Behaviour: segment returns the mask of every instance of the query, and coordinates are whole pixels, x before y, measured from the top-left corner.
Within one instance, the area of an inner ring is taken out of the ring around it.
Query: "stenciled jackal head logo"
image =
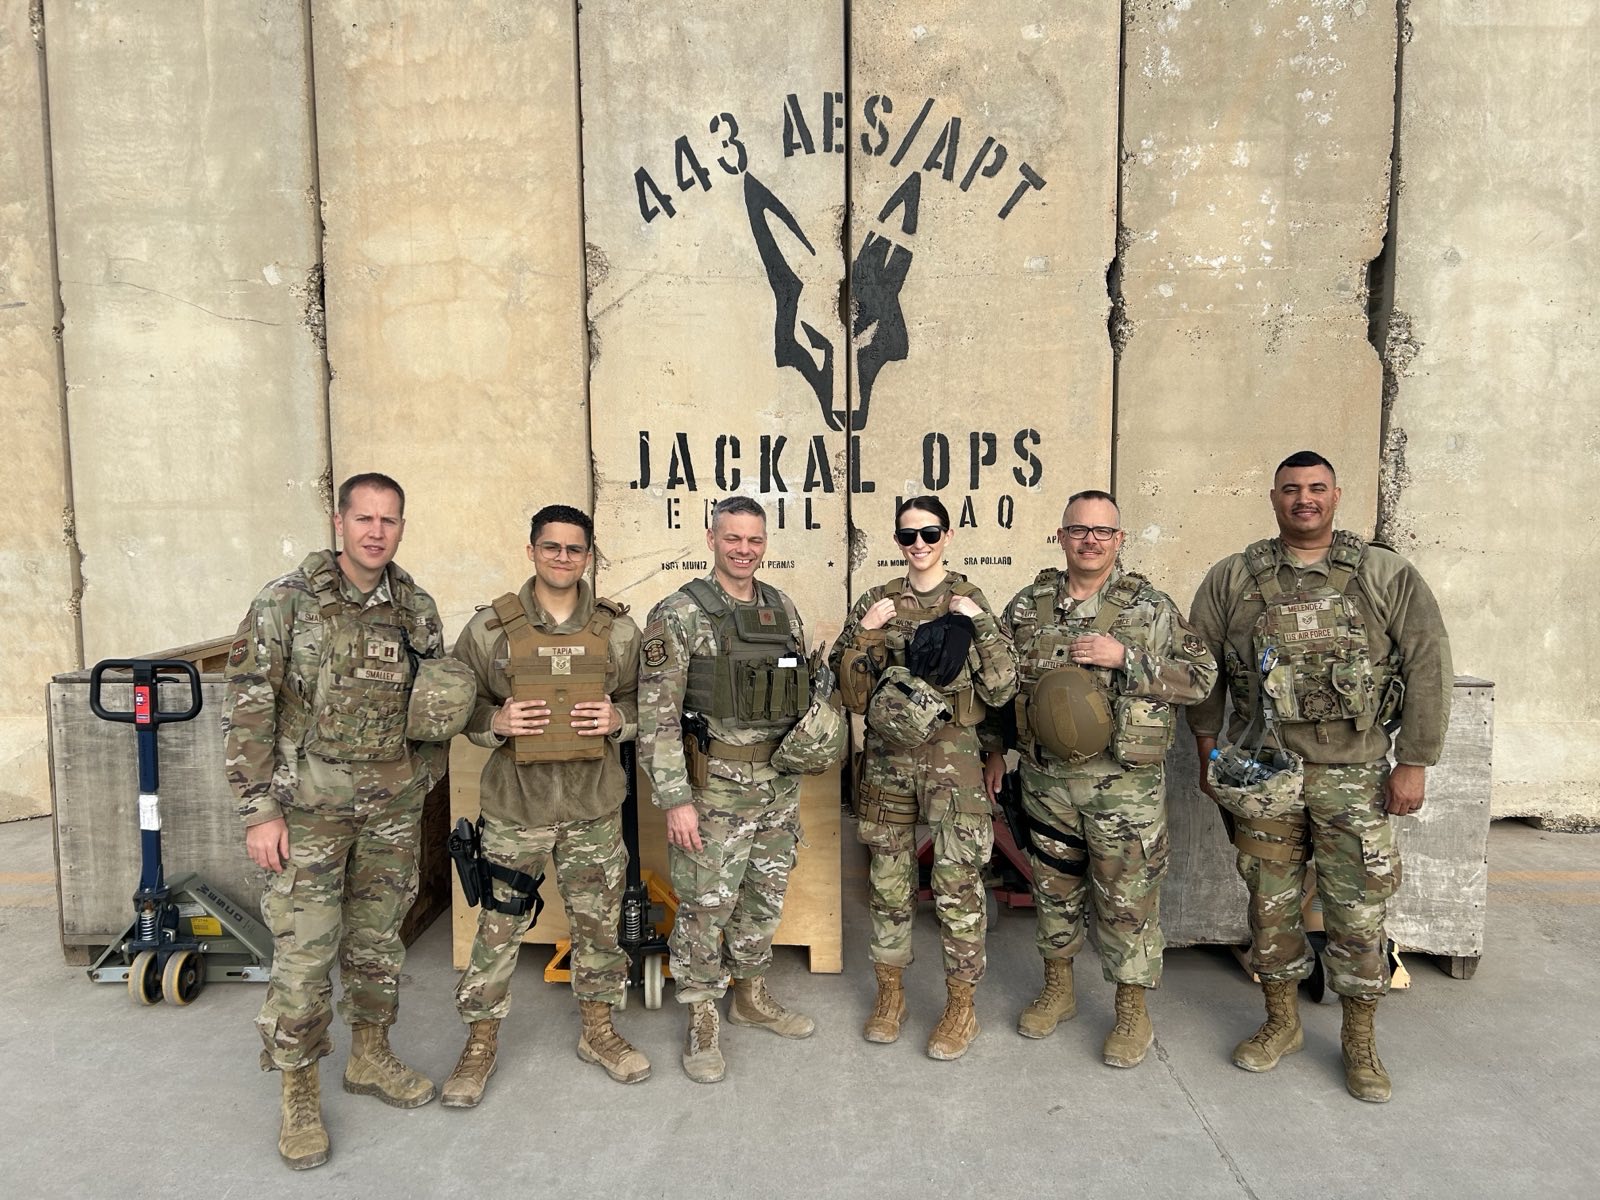
[[[851,349],[855,357],[857,403],[846,411],[835,408],[833,340],[799,315],[804,282],[790,264],[772,222],[781,223],[798,245],[815,258],[816,251],[790,210],[754,174],[744,174],[744,195],[749,224],[775,300],[774,353],[777,367],[792,367],[802,375],[817,399],[829,429],[859,431],[866,427],[875,380],[884,365],[908,358],[909,338],[900,296],[913,260],[912,249],[874,230],[867,233],[850,269],[849,282]],[[916,233],[922,175],[915,171],[900,185],[877,217],[882,225],[899,209],[898,235],[909,237]]]

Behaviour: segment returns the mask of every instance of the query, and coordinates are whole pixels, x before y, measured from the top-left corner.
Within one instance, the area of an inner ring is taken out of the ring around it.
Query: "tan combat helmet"
[[[820,773],[842,762],[848,738],[848,726],[834,699],[835,685],[834,676],[819,651],[811,657],[810,668],[812,701],[809,708],[782,740],[774,752],[770,764],[775,770],[785,773]]]
[[[474,708],[476,696],[476,681],[473,671],[454,657],[419,660],[407,714],[406,737],[413,741],[438,742],[448,741],[464,729]]]
[[[893,749],[904,751],[914,750],[928,743],[953,716],[949,701],[928,682],[911,674],[904,666],[890,666],[884,673],[869,699],[865,716],[868,727]]]
[[[1082,762],[1102,752],[1110,745],[1114,724],[1110,700],[1097,680],[1087,669],[1072,663],[1047,671],[1036,685],[1026,715],[1035,740],[1057,758],[1069,762]]]

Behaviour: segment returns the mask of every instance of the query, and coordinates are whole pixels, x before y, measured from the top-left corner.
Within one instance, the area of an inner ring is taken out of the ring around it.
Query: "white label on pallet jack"
[[[157,831],[161,830],[158,795],[153,793],[149,794],[141,793],[139,797],[140,830]]]

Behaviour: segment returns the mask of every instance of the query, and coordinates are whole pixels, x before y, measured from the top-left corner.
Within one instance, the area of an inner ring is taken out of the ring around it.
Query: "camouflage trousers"
[[[1375,999],[1385,994],[1390,984],[1384,930],[1387,901],[1400,886],[1401,864],[1388,814],[1384,810],[1388,764],[1382,761],[1365,764],[1305,764],[1304,803],[1309,837],[1327,936],[1328,985],[1339,995]],[[1236,865],[1249,891],[1249,920],[1252,937],[1252,969],[1265,981],[1298,981],[1309,977],[1313,967],[1312,952],[1304,932],[1302,906],[1307,863],[1260,857],[1240,851]],[[1247,826],[1238,840],[1259,840],[1286,848],[1289,839],[1249,832]]]
[[[261,902],[264,921],[274,937],[274,957],[266,996],[256,1022],[266,1048],[262,1056],[263,1069],[301,1068],[331,1052],[331,967],[338,961],[342,990],[339,1012],[348,1024],[393,1024],[398,1009],[398,978],[406,954],[399,930],[417,895],[419,824],[428,781],[426,775],[391,798],[385,790],[370,794],[357,786],[354,804],[341,809],[283,808],[290,839],[289,862],[281,872],[270,876]],[[360,766],[345,766],[352,778],[359,776]]]
[[[1077,846],[1050,837],[1035,827],[1031,833],[1044,851],[1079,868],[1076,873],[1062,870],[1030,851],[1036,912],[1036,943],[1043,958],[1073,959],[1082,951],[1086,933],[1086,910],[1092,898],[1095,936],[1106,981],[1154,988],[1160,985],[1165,944],[1159,920],[1159,894],[1169,859],[1163,766],[1124,769],[1105,753],[1083,763],[1043,771],[1023,757],[1021,768],[1023,806],[1031,817],[1080,842]]]
[[[771,947],[800,838],[799,777],[782,775],[764,782],[740,783],[712,776],[707,787],[694,789],[702,849],[697,851],[668,847],[669,872],[678,905],[669,945],[676,998],[681,1004],[722,997],[729,977],[746,980],[764,974],[772,961]]]
[[[485,814],[482,837],[483,851],[489,861],[535,877],[548,857],[553,857],[557,885],[569,918],[571,942],[571,983],[578,1000],[621,1003],[629,964],[619,945],[619,921],[628,859],[618,812],[592,820],[563,822],[531,829]],[[510,985],[525,933],[532,924],[532,910],[519,916],[482,908],[469,960],[456,989],[457,1008],[464,1022],[505,1018],[510,1008]],[[493,880],[494,897],[503,900],[514,895],[508,883]]]
[[[983,785],[977,738],[973,730],[948,725],[933,742],[910,754],[892,753],[869,731],[861,768],[863,785],[917,800],[919,818],[929,826],[932,840],[931,888],[940,929],[944,970],[949,977],[977,984],[986,970],[986,897],[981,875],[994,847],[991,805]],[[869,848],[869,907],[872,930],[870,960],[904,968],[913,962],[912,931],[918,891],[916,827],[860,820],[857,837]]]

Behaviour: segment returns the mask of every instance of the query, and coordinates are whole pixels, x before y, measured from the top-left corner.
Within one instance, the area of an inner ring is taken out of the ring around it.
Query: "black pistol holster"
[[[1005,774],[996,799],[1016,846],[1060,873],[1075,876],[1083,876],[1087,869],[1087,842],[1079,836],[1057,829],[1029,813],[1023,805],[1020,771],[1012,771]],[[1041,847],[1034,833],[1066,846],[1075,855],[1071,858],[1061,857]]]
[[[535,876],[489,861],[482,853],[482,817],[475,825],[463,817],[459,819],[447,842],[447,849],[455,865],[463,893],[469,905],[520,917],[532,911],[530,926],[536,922],[545,904],[538,891],[544,879],[544,873]],[[492,884],[495,879],[508,886],[514,894],[503,900],[495,899]]]

